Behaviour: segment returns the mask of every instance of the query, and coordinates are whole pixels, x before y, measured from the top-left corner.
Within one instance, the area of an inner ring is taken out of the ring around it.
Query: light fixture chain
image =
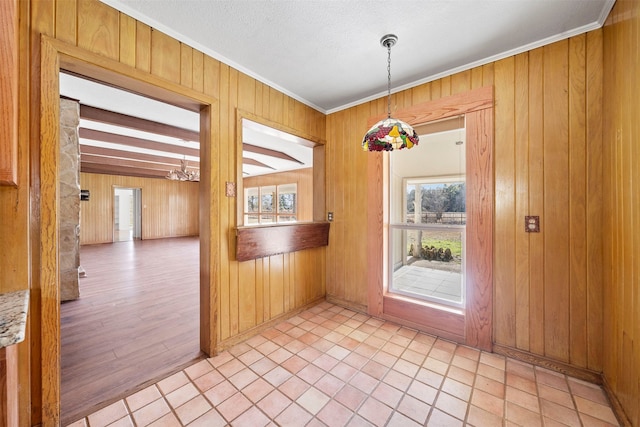
[[[387,42],[388,58],[387,70],[388,72],[388,118],[391,118],[391,76],[390,72],[391,68],[391,44]]]

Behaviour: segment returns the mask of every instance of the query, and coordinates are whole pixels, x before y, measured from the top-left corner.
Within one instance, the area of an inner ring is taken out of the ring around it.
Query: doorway
[[[420,137],[420,150],[416,153],[406,150],[395,152],[389,158],[390,223],[389,230],[389,293],[459,308],[464,307],[466,294],[465,289],[466,183],[466,168],[464,144],[465,137],[464,118],[460,116],[415,128]]]
[[[59,89],[57,83],[61,69],[92,78],[136,93],[149,95],[155,99],[196,112],[200,113],[201,171],[204,178],[198,189],[199,199],[200,235],[198,243],[200,251],[200,348],[205,354],[213,355],[216,347],[215,299],[216,277],[210,273],[215,270],[215,259],[211,254],[213,243],[217,241],[218,217],[210,213],[218,211],[219,196],[212,188],[211,160],[218,157],[217,134],[213,125],[213,117],[217,117],[218,109],[217,100],[210,96],[146,73],[140,73],[135,69],[77,47],[43,36],[41,43],[40,81],[50,83],[39,86],[40,123],[39,159],[34,166],[37,170],[49,172],[39,174],[38,210],[41,219],[33,231],[39,250],[33,257],[39,261],[34,269],[34,287],[40,289],[41,321],[33,332],[39,336],[32,347],[36,370],[31,388],[34,398],[40,403],[42,418],[37,421],[50,425],[60,425],[60,323],[59,278],[60,270],[58,262],[59,248],[60,209],[57,202],[59,195],[58,183],[60,179],[58,130],[59,122]]]
[[[451,287],[464,285],[459,297],[455,295],[446,302],[433,295],[404,295],[394,284],[393,271],[404,264],[411,248],[408,235],[404,236],[405,230],[423,231],[422,239],[416,236],[412,253],[419,255],[418,238],[422,249],[427,245],[424,236],[431,228],[441,234],[445,229],[443,211],[433,217],[434,224],[429,224],[428,215],[417,224],[409,224],[409,214],[405,212],[403,222],[401,213],[392,214],[392,205],[400,206],[399,212],[406,208],[400,200],[391,201],[389,197],[391,158],[402,152],[368,156],[367,179],[370,183],[380,183],[384,185],[369,185],[367,197],[369,210],[380,211],[383,215],[368,215],[368,310],[371,314],[454,341],[485,350],[492,351],[493,254],[493,102],[493,88],[489,86],[435,100],[397,111],[393,116],[414,126],[431,125],[439,121],[459,117],[464,118],[463,144],[465,172],[454,176],[416,176],[414,181],[406,177],[400,179],[396,196],[399,200],[410,185],[414,186],[419,184],[421,192],[444,190],[445,183],[448,187],[465,187],[465,224],[450,224],[448,228],[461,236],[457,239],[449,235],[445,240],[457,240],[461,251],[461,282],[452,279]],[[416,157],[425,144],[421,141],[419,146],[410,150],[409,155]],[[373,125],[381,117],[370,117],[369,126]],[[425,204],[419,204],[430,212],[429,201],[425,199]],[[445,252],[444,244],[431,244],[427,246],[441,246]],[[390,256],[395,250],[397,255]],[[413,215],[415,222],[415,204]]]
[[[141,240],[141,225],[142,221],[141,216],[142,209],[141,192],[142,188],[128,188],[114,187],[113,191],[114,203],[114,216],[113,242],[119,242],[137,240]]]

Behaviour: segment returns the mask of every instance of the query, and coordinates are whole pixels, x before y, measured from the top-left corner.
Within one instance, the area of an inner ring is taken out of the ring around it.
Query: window
[[[465,297],[466,184],[465,171],[464,133],[459,120],[453,119],[449,130],[421,135],[420,151],[408,154],[401,152],[390,156],[389,179],[390,184],[389,261],[388,292],[449,306],[464,307]]]
[[[268,224],[294,222],[297,220],[297,184],[292,183],[290,184],[273,185],[258,187],[250,187],[244,189],[245,206],[244,219],[244,225]]]

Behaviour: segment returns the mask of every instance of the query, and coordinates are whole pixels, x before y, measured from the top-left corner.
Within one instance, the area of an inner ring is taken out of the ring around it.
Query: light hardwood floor
[[[61,310],[62,371],[61,388],[62,419],[63,423],[77,419],[166,375],[202,356],[199,349],[199,250],[198,237],[122,242],[111,244],[82,246],[81,251],[81,263],[88,276],[80,279],[80,300],[62,303]]]

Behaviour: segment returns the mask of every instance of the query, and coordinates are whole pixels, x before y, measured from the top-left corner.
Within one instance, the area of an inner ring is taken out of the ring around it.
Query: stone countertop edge
[[[25,336],[26,325],[29,302],[29,290],[16,291],[0,294],[0,348],[4,348],[19,343],[24,340]]]

